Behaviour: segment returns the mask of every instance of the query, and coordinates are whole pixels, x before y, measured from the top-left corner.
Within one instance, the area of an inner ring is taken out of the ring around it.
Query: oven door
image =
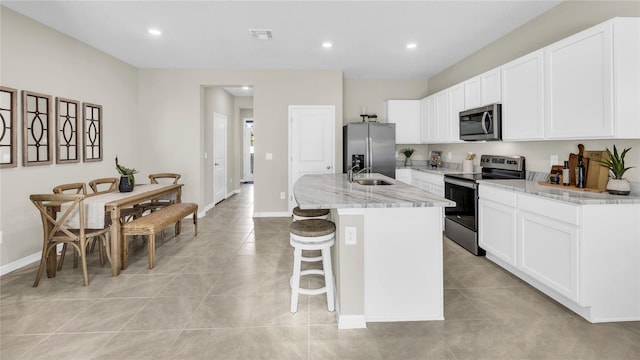
[[[445,198],[456,202],[456,207],[445,207],[445,218],[459,224],[472,231],[477,232],[477,222],[476,213],[478,200],[477,191],[477,183],[474,181],[469,181],[450,178],[445,176],[444,184],[445,188]]]

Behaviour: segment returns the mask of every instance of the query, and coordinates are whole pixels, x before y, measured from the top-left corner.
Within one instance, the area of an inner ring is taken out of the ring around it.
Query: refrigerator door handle
[[[368,153],[368,168],[367,172],[371,173],[373,171],[372,167],[374,162],[373,163],[372,139],[371,137],[368,137],[368,147],[367,145]]]

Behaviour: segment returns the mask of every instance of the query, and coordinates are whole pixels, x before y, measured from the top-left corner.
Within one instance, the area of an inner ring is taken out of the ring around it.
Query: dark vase
[[[132,175],[130,179],[128,176],[123,176],[120,178],[119,187],[119,191],[122,192],[129,192],[133,191],[135,180],[133,176]]]

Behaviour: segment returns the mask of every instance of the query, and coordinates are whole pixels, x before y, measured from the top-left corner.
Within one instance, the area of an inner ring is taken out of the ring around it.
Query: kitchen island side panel
[[[366,209],[364,238],[365,312],[367,322],[444,320],[443,303],[443,288],[442,207],[422,207],[420,208],[392,208]]]

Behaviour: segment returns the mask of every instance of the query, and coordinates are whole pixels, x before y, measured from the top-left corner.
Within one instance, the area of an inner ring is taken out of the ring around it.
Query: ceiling
[[[3,0],[1,4],[139,68],[286,69],[319,69],[342,70],[346,78],[428,78],[440,72],[560,3],[556,1],[528,0],[512,1],[253,1],[18,1]],[[272,29],[273,39],[265,41],[249,36],[249,29]],[[162,29],[162,35],[155,37],[146,32],[150,26]],[[333,47],[328,49],[321,47],[323,41],[332,41]],[[407,42],[416,42],[414,50],[406,48]]]

